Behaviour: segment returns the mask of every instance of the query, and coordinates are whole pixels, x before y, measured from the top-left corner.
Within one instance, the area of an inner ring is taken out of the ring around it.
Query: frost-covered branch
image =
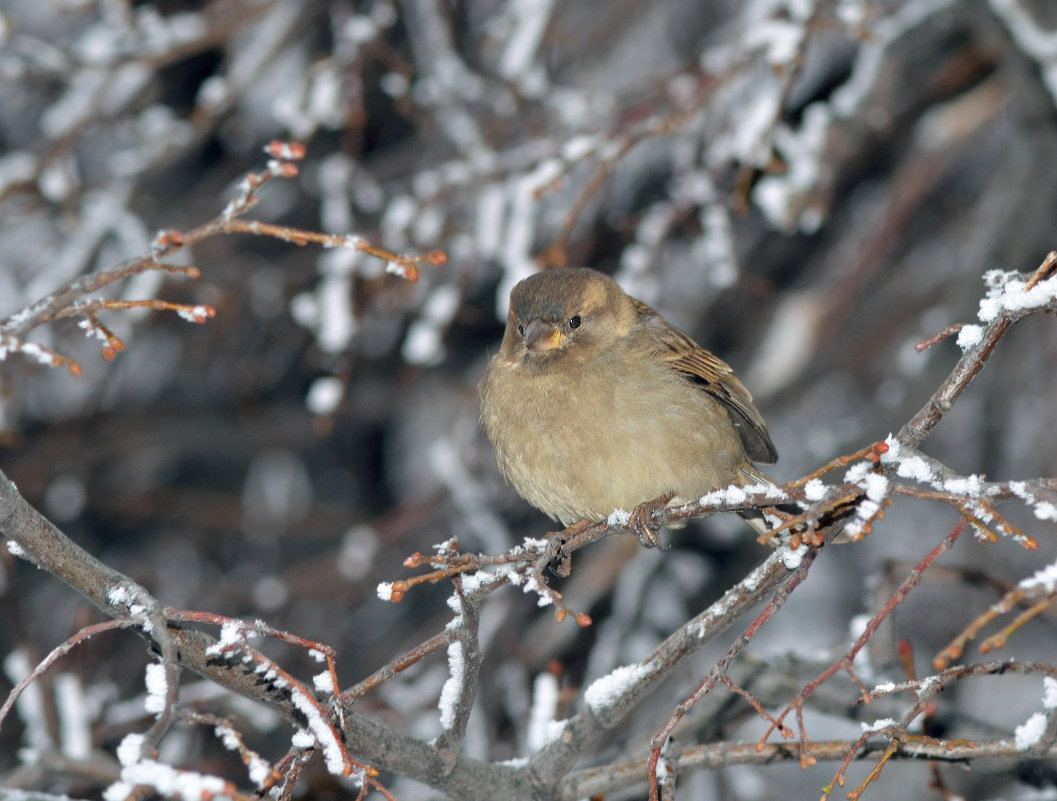
[[[297,245],[317,243],[327,248],[340,248],[365,253],[386,260],[387,271],[411,281],[418,281],[417,262],[427,261],[435,265],[443,264],[447,257],[437,250],[423,256],[401,256],[373,246],[359,236],[322,233],[238,218],[258,204],[258,191],[276,177],[291,178],[298,174],[296,162],[305,156],[304,146],[273,141],[266,149],[271,158],[265,171],[248,174],[239,185],[234,196],[217,217],[186,232],[166,230],[156,236],[150,253],[108,270],[75,279],[32,304],[0,321],[0,361],[10,353],[20,353],[52,366],[66,365],[76,375],[82,370],[79,364],[49,348],[27,341],[25,335],[40,325],[66,317],[82,317],[81,327],[87,334],[103,341],[102,355],[109,360],[125,347],[124,343],[97,319],[100,311],[139,308],[174,311],[190,322],[203,323],[217,313],[212,306],[182,304],[156,300],[99,300],[84,297],[109,285],[148,272],[157,271],[197,278],[202,274],[198,268],[166,264],[163,260],[217,235],[242,233],[271,237]]]
[[[453,630],[454,636],[447,649],[449,676],[442,689],[439,701],[440,711],[440,720],[443,731],[436,741],[436,747],[443,761],[453,767],[463,746],[467,725],[479,684],[482,659],[478,637],[480,596],[474,591],[469,598],[462,577],[456,576],[453,580],[456,592],[449,601],[455,615],[447,628]]]
[[[763,747],[753,743],[724,741],[690,746],[683,749],[676,759],[678,771],[688,773],[698,770],[715,770],[738,765],[757,765],[762,768],[779,763],[797,763],[803,758],[799,746],[793,743],[770,743]],[[957,765],[971,762],[1017,758],[1023,753],[1009,740],[967,743],[910,740],[889,758],[891,762],[926,760]],[[571,772],[563,788],[563,801],[568,801],[617,791],[627,786],[626,775],[644,775],[647,767],[647,758],[634,761]],[[814,741],[807,744],[805,752],[811,764],[874,760],[889,747],[880,736],[868,738],[848,760],[850,742],[844,740]],[[1057,748],[1048,751],[1048,759],[1057,756]]]
[[[71,366],[84,360],[58,321],[69,317],[108,359],[123,351],[134,319],[154,309],[212,323],[195,336],[154,323],[99,380],[5,363],[0,380],[0,457],[22,493],[0,486],[0,530],[9,537],[1,593],[14,636],[3,670],[21,694],[0,727],[2,782],[53,793],[149,792],[186,798],[321,795],[562,801],[602,794],[645,794],[653,762],[666,799],[697,798],[712,769],[744,765],[753,782],[724,770],[714,794],[833,795],[841,779],[863,798],[917,774],[955,798],[960,762],[1016,799],[1021,778],[1052,761],[1057,720],[1051,647],[1057,490],[1051,441],[1053,264],[1032,276],[994,271],[979,305],[976,276],[999,264],[1026,266],[1051,246],[1057,137],[1052,124],[1054,41],[1042,3],[1025,0],[750,0],[740,3],[567,3],[321,2],[219,0],[188,11],[161,4],[72,3],[46,15],[30,0],[10,0],[0,12],[0,254],[0,352]],[[601,268],[732,364],[754,393],[782,455],[782,487],[726,488],[680,508],[656,511],[647,525],[708,519],[665,538],[670,550],[641,550],[627,509],[602,522],[554,533],[502,484],[478,428],[474,386],[500,332],[511,285],[542,264]],[[216,201],[275,137],[307,143],[293,181],[291,150]],[[773,523],[767,551],[728,512],[752,510]],[[52,574],[78,590],[114,623],[95,624]],[[300,642],[242,614],[258,614],[329,644]],[[116,567],[108,571],[58,534],[60,527]],[[773,722],[796,741],[757,741]],[[448,252],[450,266],[410,277]],[[831,762],[821,771],[771,766]],[[135,642],[153,643],[145,670]],[[204,274],[208,285],[167,282]],[[982,681],[998,702],[980,703]],[[1003,662],[978,662],[1001,647]]]
[[[1051,273],[1057,258],[1051,255],[1031,278],[992,275],[981,315],[989,327],[979,337],[989,345],[967,342],[967,354],[954,368],[941,389],[919,417],[930,411],[938,415],[914,430],[919,438],[895,436],[838,459],[785,487],[731,488],[674,510],[659,509],[651,522],[658,527],[675,520],[749,508],[773,509],[776,504],[799,504],[804,514],[778,521],[774,536],[786,540],[777,553],[700,616],[688,622],[659,649],[639,663],[623,666],[585,689],[583,710],[553,728],[559,733],[530,758],[527,767],[534,786],[551,787],[548,777],[563,776],[602,733],[617,725],[651,693],[683,658],[720,634],[773,592],[793,566],[797,568],[792,586],[772,598],[773,614],[803,576],[816,553],[804,541],[822,544],[824,538],[810,535],[810,531],[842,532],[859,541],[883,518],[884,509],[898,498],[914,498],[949,504],[961,513],[961,523],[918,564],[861,633],[851,649],[808,684],[776,718],[768,714],[753,696],[726,677],[727,668],[768,615],[753,623],[654,740],[648,772],[655,783],[661,748],[674,728],[694,703],[719,682],[748,700],[772,726],[759,743],[763,750],[770,730],[792,735],[781,721],[795,711],[799,732],[797,749],[804,768],[812,763],[802,709],[819,687],[840,672],[846,672],[868,702],[872,695],[855,670],[857,653],[870,642],[878,628],[915,589],[937,558],[952,548],[967,523],[993,541],[1003,534],[1029,549],[1036,548],[1035,540],[997,514],[995,502],[1026,501],[1040,520],[1052,518],[1054,480],[991,482],[979,476],[963,476],[924,454],[916,447],[979,373],[991,349],[1014,321],[1034,311],[1051,309],[1056,302]],[[423,580],[438,581],[450,575],[501,578],[522,584],[529,575],[535,582],[544,578],[538,563],[553,560],[564,574],[571,569],[570,558],[580,547],[628,531],[629,516],[617,512],[607,521],[551,534],[549,540],[530,542],[501,557],[452,553],[432,565],[435,572],[395,584],[399,598]],[[867,783],[914,738],[906,736],[907,727],[922,713],[918,706],[905,712],[904,721],[865,731],[861,739],[846,746],[838,779],[842,782],[844,769],[878,733],[890,736],[890,743]],[[1026,598],[1023,590],[1010,596],[997,613]],[[541,593],[541,603],[554,599],[536,583],[525,585]],[[826,482],[838,469],[845,472],[835,484]],[[414,568],[424,561],[413,556],[406,564]],[[1042,595],[1047,605],[1054,594],[1047,590]]]
[[[1029,275],[996,270],[989,272],[985,278],[988,288],[987,296],[980,301],[978,317],[983,325],[962,325],[958,331],[958,343],[964,353],[947,378],[917,414],[903,426],[898,435],[901,444],[912,447],[919,445],[936,426],[977,374],[982,370],[997,343],[1012,325],[1036,312],[1057,310],[1057,252],[1051,251],[1035,271]]]

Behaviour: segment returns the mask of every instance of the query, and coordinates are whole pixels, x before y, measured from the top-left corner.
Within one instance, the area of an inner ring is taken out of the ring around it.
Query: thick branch
[[[697,769],[714,769],[739,765],[755,765],[766,766],[781,762],[798,763],[802,755],[796,743],[772,743],[760,748],[757,743],[721,742],[686,747],[677,758],[678,772],[682,775]],[[997,740],[992,742],[958,745],[940,745],[932,743],[906,742],[891,758],[896,761],[921,760],[968,764],[990,759],[1022,758],[1026,755],[1007,740]],[[640,759],[631,762],[587,769],[570,774],[562,785],[564,799],[595,797],[627,788],[645,779],[647,759]],[[818,762],[844,760],[853,741],[816,741],[807,743],[806,750],[809,757]],[[867,743],[854,757],[855,761],[874,759],[888,747],[887,739],[879,738]],[[1057,748],[1051,747],[1041,758],[1057,759]]]
[[[778,552],[772,555],[707,609],[674,632],[642,664],[648,671],[602,708],[594,710],[589,703],[567,722],[561,737],[551,742],[531,758],[526,769],[533,776],[533,784],[541,788],[554,786],[565,776],[588,746],[608,731],[614,729],[637,704],[659,686],[684,659],[727,630],[739,619],[764,600],[789,576],[789,571]]]

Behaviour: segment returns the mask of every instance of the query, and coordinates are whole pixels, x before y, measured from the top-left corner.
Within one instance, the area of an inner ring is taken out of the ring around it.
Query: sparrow
[[[775,463],[778,454],[749,391],[727,363],[702,347],[646,304],[626,294],[611,277],[590,268],[567,268],[543,271],[519,282],[512,290],[503,342],[489,363],[479,386],[482,426],[494,448],[501,474],[527,502],[565,526],[605,520],[616,510],[640,510],[689,503],[710,492],[727,487],[774,483],[754,465]],[[639,527],[639,537],[647,545],[659,545],[656,531]]]

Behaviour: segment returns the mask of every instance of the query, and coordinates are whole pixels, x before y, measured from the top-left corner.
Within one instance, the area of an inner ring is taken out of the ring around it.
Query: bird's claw
[[[642,503],[635,507],[631,514],[627,527],[635,532],[642,546],[648,548],[659,548],[663,550],[668,550],[662,543],[659,534],[659,528],[653,525],[654,514],[661,509],[665,508],[673,496],[669,494],[660,498]]]
[[[642,546],[648,548],[658,548],[662,550],[666,550],[659,536],[659,530],[644,525],[639,527],[635,527],[635,531],[639,541]]]
[[[549,540],[547,555],[547,568],[560,577],[568,577],[571,573],[571,555],[566,549],[566,544],[573,538],[583,532],[591,523],[586,520],[581,520],[560,531],[549,531],[544,537]]]

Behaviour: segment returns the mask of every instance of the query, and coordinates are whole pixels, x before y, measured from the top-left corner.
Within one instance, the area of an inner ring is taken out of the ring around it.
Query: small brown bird
[[[507,325],[499,352],[491,359],[480,385],[481,419],[503,475],[526,501],[564,525],[605,519],[616,509],[633,510],[651,502],[682,504],[733,484],[744,486],[772,482],[751,463],[774,463],[778,455],[750,394],[728,364],[700,346],[641,301],[627,295],[609,276],[589,268],[547,270],[519,282],[511,293]],[[639,538],[657,545],[656,533],[647,528]]]

